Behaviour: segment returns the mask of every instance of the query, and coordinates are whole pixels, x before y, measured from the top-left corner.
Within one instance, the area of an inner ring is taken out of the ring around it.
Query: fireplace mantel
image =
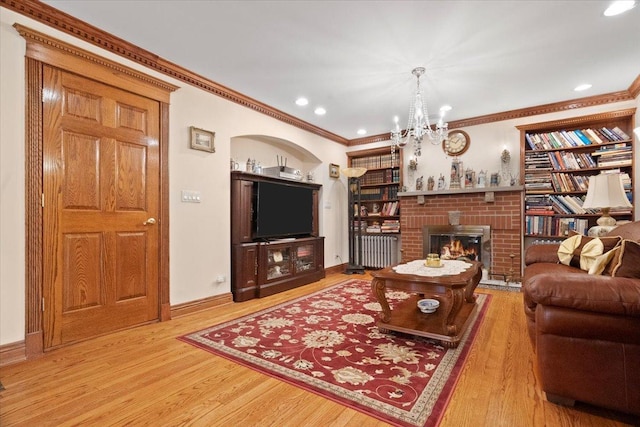
[[[429,191],[417,191],[399,192],[398,197],[433,196],[439,195],[460,194],[458,195],[477,193],[500,192],[520,192],[524,190],[524,186],[520,185],[515,186],[501,187],[468,188],[462,189],[435,190]]]

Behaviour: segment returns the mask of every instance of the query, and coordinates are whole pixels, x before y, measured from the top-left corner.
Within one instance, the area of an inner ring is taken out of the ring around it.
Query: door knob
[[[152,217],[150,218],[148,218],[145,222],[144,220],[143,225],[152,225],[156,223],[156,219]]]

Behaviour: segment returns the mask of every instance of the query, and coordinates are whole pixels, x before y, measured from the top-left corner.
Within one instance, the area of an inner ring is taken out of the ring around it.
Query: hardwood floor
[[[262,299],[226,305],[174,319],[108,335],[53,351],[38,359],[0,368],[0,380],[6,390],[0,391],[0,426],[116,425],[285,426],[382,426],[386,424],[366,415],[275,379],[268,377],[177,340],[177,336],[241,316],[340,282],[350,277],[340,274],[331,274],[324,280],[293,290]],[[445,413],[441,426],[614,426],[637,425],[638,419],[586,406],[574,408],[562,407],[546,402],[533,373],[533,353],[526,333],[521,293],[478,289],[493,296],[488,312]]]

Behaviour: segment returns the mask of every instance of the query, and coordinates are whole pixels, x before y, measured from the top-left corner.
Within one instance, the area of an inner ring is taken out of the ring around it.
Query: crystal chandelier
[[[436,125],[436,130],[432,129],[429,119],[426,103],[423,101],[423,97],[420,86],[420,78],[425,72],[425,67],[418,67],[412,70],[412,74],[417,78],[417,87],[414,102],[410,105],[408,123],[404,131],[400,129],[397,115],[394,119],[395,127],[391,132],[391,155],[395,156],[396,147],[401,148],[407,145],[410,140],[413,139],[414,156],[421,156],[421,144],[424,136],[434,145],[439,145],[447,137],[448,129],[448,124],[443,122],[443,115],[446,110],[441,108],[440,113],[440,117]]]

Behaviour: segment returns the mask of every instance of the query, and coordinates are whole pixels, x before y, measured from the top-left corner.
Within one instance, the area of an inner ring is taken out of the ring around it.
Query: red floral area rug
[[[353,279],[318,292],[241,318],[180,337],[183,341],[345,405],[394,425],[403,426],[437,426],[457,381],[461,369],[488,306],[490,295],[478,294],[478,309],[457,348],[447,349],[434,340],[395,333],[381,333],[376,325],[381,309],[372,292],[369,280]],[[389,290],[386,295],[391,305],[412,297],[408,292]]]

